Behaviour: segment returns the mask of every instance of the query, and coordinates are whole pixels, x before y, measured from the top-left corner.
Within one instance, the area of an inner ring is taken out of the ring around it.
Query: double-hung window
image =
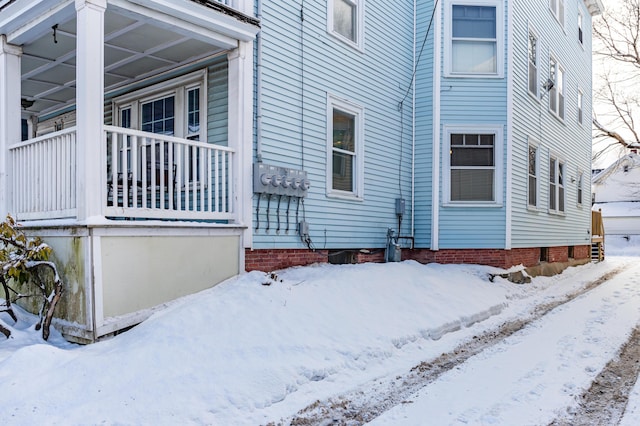
[[[364,112],[363,108],[352,103],[329,96],[328,100],[327,123],[327,195],[332,196],[353,199],[361,199],[363,195],[363,171],[364,165],[363,156],[364,151],[363,128]]]
[[[534,32],[530,30],[528,40],[528,89],[531,94],[537,98],[538,94],[538,38]]]
[[[564,27],[565,11],[565,0],[550,0],[550,2],[549,6],[553,14],[561,25]]]
[[[448,39],[445,49],[446,62],[445,69],[445,76],[469,76],[473,77],[494,76],[503,76],[502,61],[503,56],[502,49],[503,44],[502,25],[502,2],[475,0],[460,1],[456,0],[447,0],[446,5],[445,29]]]
[[[329,0],[327,14],[328,18],[327,22],[328,32],[345,42],[361,50],[363,49],[363,39],[364,33],[363,29],[364,23],[364,0]]]
[[[565,209],[565,188],[564,184],[565,174],[565,163],[557,157],[550,157],[549,168],[549,208],[550,212],[559,213],[564,213]]]
[[[551,57],[549,64],[549,79],[553,82],[553,86],[549,91],[549,109],[560,119],[564,120],[565,112],[565,72],[563,68],[554,57]]]
[[[538,146],[530,142],[528,149],[528,206],[534,208],[538,207],[538,175],[539,171],[538,158]]]
[[[484,126],[445,126],[445,151],[449,154],[444,160],[445,173],[444,188],[445,202],[452,205],[460,204],[497,205],[502,202],[501,154],[502,150],[502,128],[498,126],[494,127]]]

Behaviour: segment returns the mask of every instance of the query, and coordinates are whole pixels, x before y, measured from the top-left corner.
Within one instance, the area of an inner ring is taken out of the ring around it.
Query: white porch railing
[[[104,211],[107,217],[200,220],[235,220],[233,201],[233,150],[227,147],[163,135],[105,125],[107,148],[107,180]]]
[[[10,181],[11,195],[11,213],[19,220],[48,219],[77,217],[77,209],[76,184],[77,180],[76,169],[76,134],[75,127],[67,129],[23,142],[9,147],[10,163],[11,169],[8,174]]]
[[[106,143],[102,157],[106,164],[107,173],[100,188],[94,188],[102,193],[102,211],[104,216],[119,219],[139,218],[169,220],[235,220],[233,184],[233,150],[227,147],[112,126],[104,126]],[[78,217],[76,185],[81,176],[77,176],[76,131],[75,127],[12,145],[9,149],[11,171],[9,169],[11,213],[19,220],[40,220]]]

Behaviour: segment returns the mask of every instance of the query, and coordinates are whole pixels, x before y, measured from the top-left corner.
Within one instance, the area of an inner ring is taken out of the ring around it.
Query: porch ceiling
[[[213,8],[198,4],[203,0],[176,0],[170,5],[181,9],[177,11],[179,16],[171,15],[167,7],[150,8],[156,0],[108,0],[105,16],[104,54],[105,74],[105,93],[133,82],[198,60],[235,47],[240,39],[246,39],[257,31],[258,23],[234,18],[229,12],[221,13]],[[22,98],[35,102],[25,112],[37,115],[45,114],[75,103],[76,22],[74,2],[59,0],[55,6],[51,0],[47,0],[53,9],[42,10],[39,16],[29,18],[40,23],[14,28],[17,18],[11,19],[9,7],[0,5],[0,34],[14,34],[14,42],[19,41],[23,48],[22,65]],[[221,19],[206,27],[207,18],[213,15]],[[24,3],[41,3],[37,0],[24,0]],[[167,2],[159,1],[160,6]]]

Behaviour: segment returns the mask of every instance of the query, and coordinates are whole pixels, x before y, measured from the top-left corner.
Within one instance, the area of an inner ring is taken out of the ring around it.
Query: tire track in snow
[[[317,401],[298,412],[293,418],[270,424],[271,425],[345,425],[352,426],[367,423],[391,408],[406,401],[415,392],[438,379],[441,375],[454,368],[480,352],[503,341],[507,337],[521,330],[529,324],[545,315],[557,307],[567,303],[599,286],[624,270],[626,264],[605,274],[584,286],[557,299],[535,307],[528,316],[504,323],[500,326],[476,336],[452,350],[436,358],[416,365],[407,374],[388,379],[380,379],[359,389],[322,401]]]
[[[617,425],[621,420],[628,402],[630,393],[634,386],[640,372],[640,325],[634,329],[629,338],[615,358],[610,361],[594,380],[590,388],[581,395],[581,402],[576,410],[565,417],[558,419],[550,424],[550,426],[564,426],[604,424]]]

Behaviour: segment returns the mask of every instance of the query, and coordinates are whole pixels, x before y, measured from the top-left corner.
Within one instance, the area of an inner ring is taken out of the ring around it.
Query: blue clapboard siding
[[[215,59],[207,68],[207,92],[207,138],[209,143],[228,146],[228,66],[226,56],[222,56]]]
[[[407,206],[402,233],[409,234],[411,161],[411,102],[406,102],[402,115],[398,105],[409,86],[412,71],[413,1],[404,0],[397,2],[366,2],[364,51],[357,50],[327,33],[327,1],[304,2],[304,22],[300,18],[300,4],[291,2],[272,2],[263,4],[262,31],[262,158],[264,163],[306,170],[311,182],[311,191],[298,212],[298,220],[306,219],[310,225],[310,235],[315,248],[342,248],[381,247],[385,244],[387,227],[398,228],[394,201],[402,194]],[[364,107],[364,201],[351,201],[326,197],[327,116],[327,93]],[[285,198],[280,207],[281,232],[276,234],[277,221],[276,216],[277,196],[271,199],[269,234],[266,230],[266,197],[260,200],[260,227],[256,232],[257,196],[253,196],[254,248],[304,248],[295,232],[295,199],[289,215],[289,234],[285,233]]]
[[[416,138],[415,161],[415,227],[416,247],[425,248],[430,247],[431,241],[432,212],[433,152],[433,93],[434,55],[434,38],[437,27],[435,21],[429,29],[434,4],[433,0],[422,3],[417,15],[417,30],[416,40],[420,48],[424,42],[424,48],[417,68],[415,85],[416,89],[416,109],[415,132]]]
[[[512,243],[514,248],[521,247],[590,244],[590,236],[591,102],[591,18],[582,1],[565,1],[565,26],[563,30],[550,11],[546,0],[531,1],[517,0],[515,4],[512,65],[514,69],[513,148],[513,164]],[[549,54],[553,53],[565,69],[566,76],[565,117],[563,122],[554,117],[548,110],[548,95],[544,95],[540,102],[528,94],[527,83],[527,51],[529,26],[538,34],[539,50],[539,85],[549,76]],[[565,182],[565,215],[561,216],[548,213],[549,152],[557,153],[566,161]],[[536,211],[527,208],[528,137],[539,142],[539,207]],[[572,178],[577,179],[578,169],[584,173],[583,206],[577,206],[577,182],[571,183]],[[577,124],[577,99],[579,86],[583,93],[583,125]],[[580,9],[583,17],[584,48],[578,43],[577,15]]]
[[[503,16],[497,18],[504,20],[503,33],[504,62],[497,65],[504,68],[504,78],[449,78],[442,75],[440,82],[440,152],[442,165],[442,156],[450,154],[444,148],[443,125],[494,125],[503,127],[504,140],[495,142],[503,144],[503,158],[495,160],[502,163],[502,189],[506,190],[506,176],[507,134],[506,130],[507,118],[507,29],[508,2],[504,1]],[[445,197],[441,195],[439,211],[439,249],[474,248],[504,248],[506,237],[506,206],[500,207],[462,207],[442,206]],[[448,179],[448,171],[440,169],[440,189],[444,179]],[[440,47],[442,61],[446,59],[443,46]],[[444,43],[446,37],[443,32],[442,39]],[[442,9],[442,18],[446,15]]]

